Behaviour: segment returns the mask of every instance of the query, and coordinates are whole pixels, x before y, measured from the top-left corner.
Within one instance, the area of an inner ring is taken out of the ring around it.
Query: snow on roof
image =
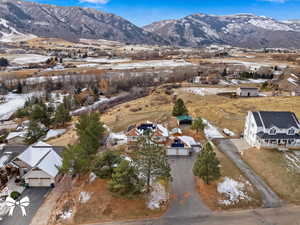
[[[197,145],[197,143],[194,139],[193,137],[187,136],[179,136],[178,138],[183,142],[190,147],[193,145]]]
[[[66,131],[66,129],[58,129],[56,130],[52,129],[48,131],[45,138],[42,140],[46,140],[45,141],[50,139],[53,138],[58,137],[60,135],[64,134]]]
[[[36,167],[42,170],[48,174],[54,177],[59,173],[59,172],[58,168],[61,167],[62,163],[62,159],[55,151],[51,150],[50,150],[46,156],[42,159]]]
[[[54,177],[58,174],[59,171],[57,167],[60,167],[62,164],[62,158],[53,150],[51,145],[48,144],[41,141],[37,143],[28,147],[23,153],[18,156],[17,155],[17,159],[21,160],[26,163],[31,167],[34,168],[36,167],[50,175]]]
[[[10,132],[8,136],[7,135],[6,140],[10,140],[16,137],[25,137],[27,132]]]
[[[168,137],[169,136],[169,132],[167,128],[163,127],[161,124],[157,124],[157,128],[161,131],[163,136]]]

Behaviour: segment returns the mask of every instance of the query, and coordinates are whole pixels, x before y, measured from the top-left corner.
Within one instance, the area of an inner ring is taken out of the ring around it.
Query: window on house
[[[293,135],[295,132],[296,131],[292,128],[288,130],[288,134],[291,135]]]
[[[273,128],[270,130],[270,134],[273,135],[277,134],[276,133],[276,129],[274,128]]]

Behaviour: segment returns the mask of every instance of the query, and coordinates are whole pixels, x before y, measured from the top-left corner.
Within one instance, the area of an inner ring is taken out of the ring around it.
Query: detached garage
[[[174,138],[171,144],[167,149],[167,156],[188,156],[194,152],[199,152],[201,149],[201,144],[200,144],[196,142],[195,141],[193,137],[185,136],[179,136],[175,137],[172,138]]]
[[[25,181],[25,184],[30,187],[47,187],[54,186],[56,182],[56,179],[59,173],[58,169],[62,164],[62,159],[52,148],[52,146],[42,142],[40,142],[35,145],[31,146],[27,149],[12,162],[19,167],[21,172],[24,171],[22,177]]]

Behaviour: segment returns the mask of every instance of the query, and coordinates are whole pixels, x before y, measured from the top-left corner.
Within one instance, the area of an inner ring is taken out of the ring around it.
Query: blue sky
[[[97,9],[119,15],[139,26],[145,25],[155,21],[166,19],[174,19],[183,17],[195,13],[204,13],[222,15],[242,13],[253,13],[257,15],[263,15],[282,20],[289,19],[300,19],[300,0],[184,0],[186,1],[178,0],[30,0],[35,2],[67,6],[81,6],[97,8]]]

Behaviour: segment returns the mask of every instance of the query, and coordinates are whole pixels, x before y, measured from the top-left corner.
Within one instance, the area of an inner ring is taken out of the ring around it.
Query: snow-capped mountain
[[[255,48],[266,47],[300,47],[300,23],[293,21],[278,21],[271,18],[249,14],[243,14],[223,16],[219,16],[203,14],[195,14],[176,20],[167,20],[153,23],[144,27],[147,31],[153,32],[160,35],[171,42],[180,45],[196,47],[207,44],[226,44],[235,46]]]
[[[20,34],[31,34],[42,37],[54,37],[63,38],[69,40],[77,40],[81,38],[90,39],[103,39],[133,43],[156,44],[167,44],[169,43],[158,35],[148,32],[143,29],[138,27],[126,20],[116,15],[93,9],[76,7],[60,7],[52,5],[45,5],[32,2],[17,0],[0,0],[0,16],[1,20],[0,31],[0,38],[6,39],[7,35]]]

